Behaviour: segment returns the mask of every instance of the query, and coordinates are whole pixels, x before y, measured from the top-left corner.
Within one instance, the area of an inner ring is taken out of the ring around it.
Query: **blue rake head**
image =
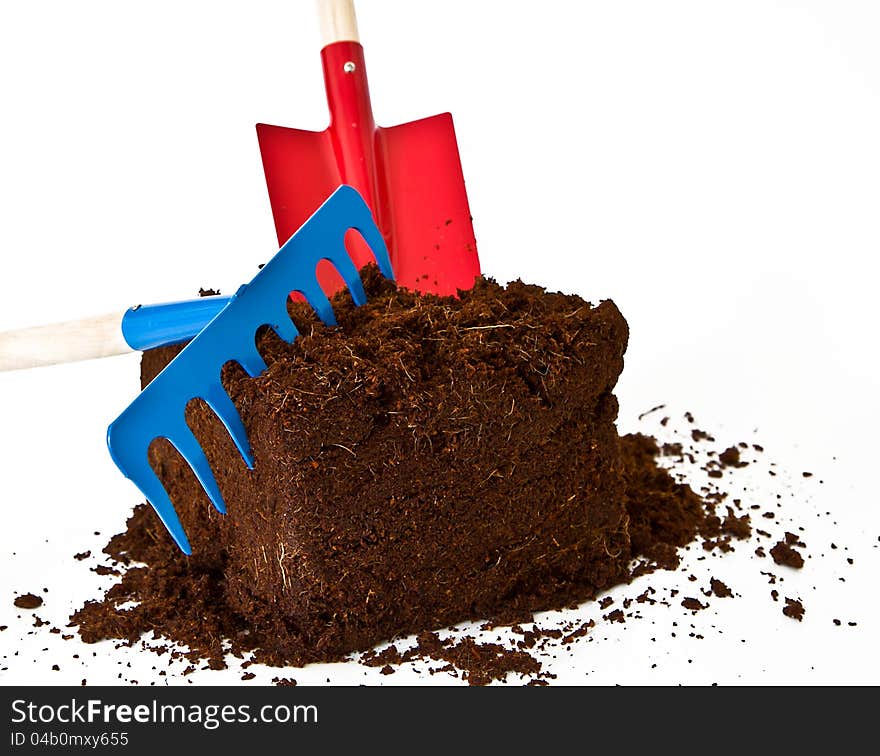
[[[203,398],[223,423],[250,469],[254,464],[244,424],[220,380],[221,368],[229,361],[237,361],[252,378],[267,368],[255,345],[255,333],[262,325],[269,325],[284,341],[291,342],[299,335],[286,310],[290,291],[300,292],[325,324],[336,325],[333,309],[316,278],[316,267],[321,260],[328,260],[340,273],[357,305],[363,305],[367,300],[360,277],[344,246],[345,233],[352,228],[359,232],[371,249],[382,275],[394,279],[388,251],[366,203],[352,187],[340,186],[247,285],[241,287],[229,303],[149,385],[108,428],[108,447],[115,464],[144,494],[181,550],[190,555],[191,547],[170,498],[149,463],[147,451],[154,438],[167,438],[191,467],[216,509],[225,515],[225,504],[205,454],[185,420],[185,408],[192,398]]]

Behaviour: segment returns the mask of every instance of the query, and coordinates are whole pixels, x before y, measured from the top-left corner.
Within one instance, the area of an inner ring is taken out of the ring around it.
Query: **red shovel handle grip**
[[[322,39],[322,47],[341,41],[359,42],[356,16],[352,0],[317,0],[319,17]]]

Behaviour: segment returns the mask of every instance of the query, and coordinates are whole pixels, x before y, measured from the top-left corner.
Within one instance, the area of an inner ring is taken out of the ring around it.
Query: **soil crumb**
[[[783,614],[798,621],[802,621],[805,613],[805,609],[801,601],[785,597],[785,605],[782,610]]]
[[[24,609],[36,609],[43,605],[43,599],[39,596],[32,593],[26,593],[15,598],[13,603],[16,607]]]
[[[716,597],[721,598],[733,597],[733,593],[729,587],[723,582],[715,578],[712,578],[710,584],[710,590]]]
[[[699,611],[705,609],[708,605],[702,603],[699,599],[691,597],[685,597],[681,602],[681,606],[691,611]]]
[[[779,541],[770,551],[771,556],[776,564],[799,569],[804,566],[804,559],[800,553],[785,541]]]

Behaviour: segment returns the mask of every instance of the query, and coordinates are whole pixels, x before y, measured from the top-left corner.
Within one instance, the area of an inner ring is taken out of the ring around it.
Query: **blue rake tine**
[[[178,427],[173,435],[168,436],[169,440],[188,464],[205,491],[217,511],[222,514],[226,514],[226,506],[206,455],[192,431],[186,423],[182,422]]]
[[[337,322],[330,302],[317,280],[314,284],[297,286],[297,291],[304,296],[308,303],[315,311],[323,322],[330,326],[336,326]]]
[[[259,353],[254,342],[241,348],[235,359],[244,369],[247,374],[252,378],[261,374],[268,367]]]
[[[116,441],[116,430],[112,424],[108,430],[108,444],[113,460],[126,476],[133,480],[152,506],[179,548],[187,555],[191,554],[191,547],[184,530],[166,490],[150,465],[147,456],[147,450],[128,444]]]
[[[326,324],[336,325],[332,307],[317,280],[316,269],[319,262],[326,259],[340,272],[356,304],[362,305],[366,300],[360,277],[343,244],[348,229],[358,230],[371,249],[381,274],[393,280],[393,272],[386,245],[367,205],[353,188],[341,185],[246,286],[242,286],[229,303],[145,389],[108,428],[108,445],[112,458],[124,475],[133,481],[149,501],[181,550],[188,555],[192,550],[166,491],[148,463],[148,448],[156,437],[168,438],[190,465],[217,510],[225,512],[222,494],[201,445],[185,422],[185,406],[191,398],[203,398],[223,423],[250,469],[254,462],[246,430],[235,406],[220,382],[221,367],[229,361],[237,361],[254,378],[267,368],[253,341],[258,328],[268,323],[284,341],[292,342],[299,333],[287,313],[286,304],[290,291],[300,291]]]
[[[282,306],[282,311],[278,313],[275,320],[269,326],[277,333],[280,338],[291,344],[299,334],[298,330],[291,320],[287,310],[286,299]]]
[[[233,440],[239,452],[247,464],[248,469],[254,469],[254,460],[246,431],[236,407],[227,393],[220,383],[215,383],[205,392],[202,397],[221,421]]]
[[[366,295],[358,272],[353,262],[345,250],[344,244],[342,250],[343,254],[338,255],[333,258],[324,258],[333,264],[345,282],[356,305],[361,306],[366,303]]]
[[[192,551],[191,546],[174,507],[163,485],[144,457],[144,468],[139,475],[138,486],[147,498],[177,545],[183,553],[190,555]]]
[[[331,257],[322,258],[334,265],[346,284],[356,305],[360,306],[366,303],[366,295],[358,272],[343,245],[342,254]],[[331,303],[320,285],[316,282],[307,286],[301,286],[298,290],[305,298],[310,306],[314,309],[325,324],[336,327],[337,323]]]

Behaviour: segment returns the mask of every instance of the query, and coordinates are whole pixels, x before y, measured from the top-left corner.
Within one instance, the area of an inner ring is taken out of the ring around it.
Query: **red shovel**
[[[362,46],[358,42],[356,19],[352,0],[318,0],[324,44],[321,55],[331,120],[328,130],[317,132],[260,124],[256,126],[279,243],[284,244],[341,183],[355,187],[368,204],[389,248],[396,281],[400,286],[416,291],[446,295],[472,287],[480,268],[452,116],[447,113],[388,128],[376,126],[372,112]],[[367,247],[355,233],[346,240],[349,251],[358,269],[373,259]],[[318,271],[322,285],[328,293],[338,290],[343,282],[329,266]]]

